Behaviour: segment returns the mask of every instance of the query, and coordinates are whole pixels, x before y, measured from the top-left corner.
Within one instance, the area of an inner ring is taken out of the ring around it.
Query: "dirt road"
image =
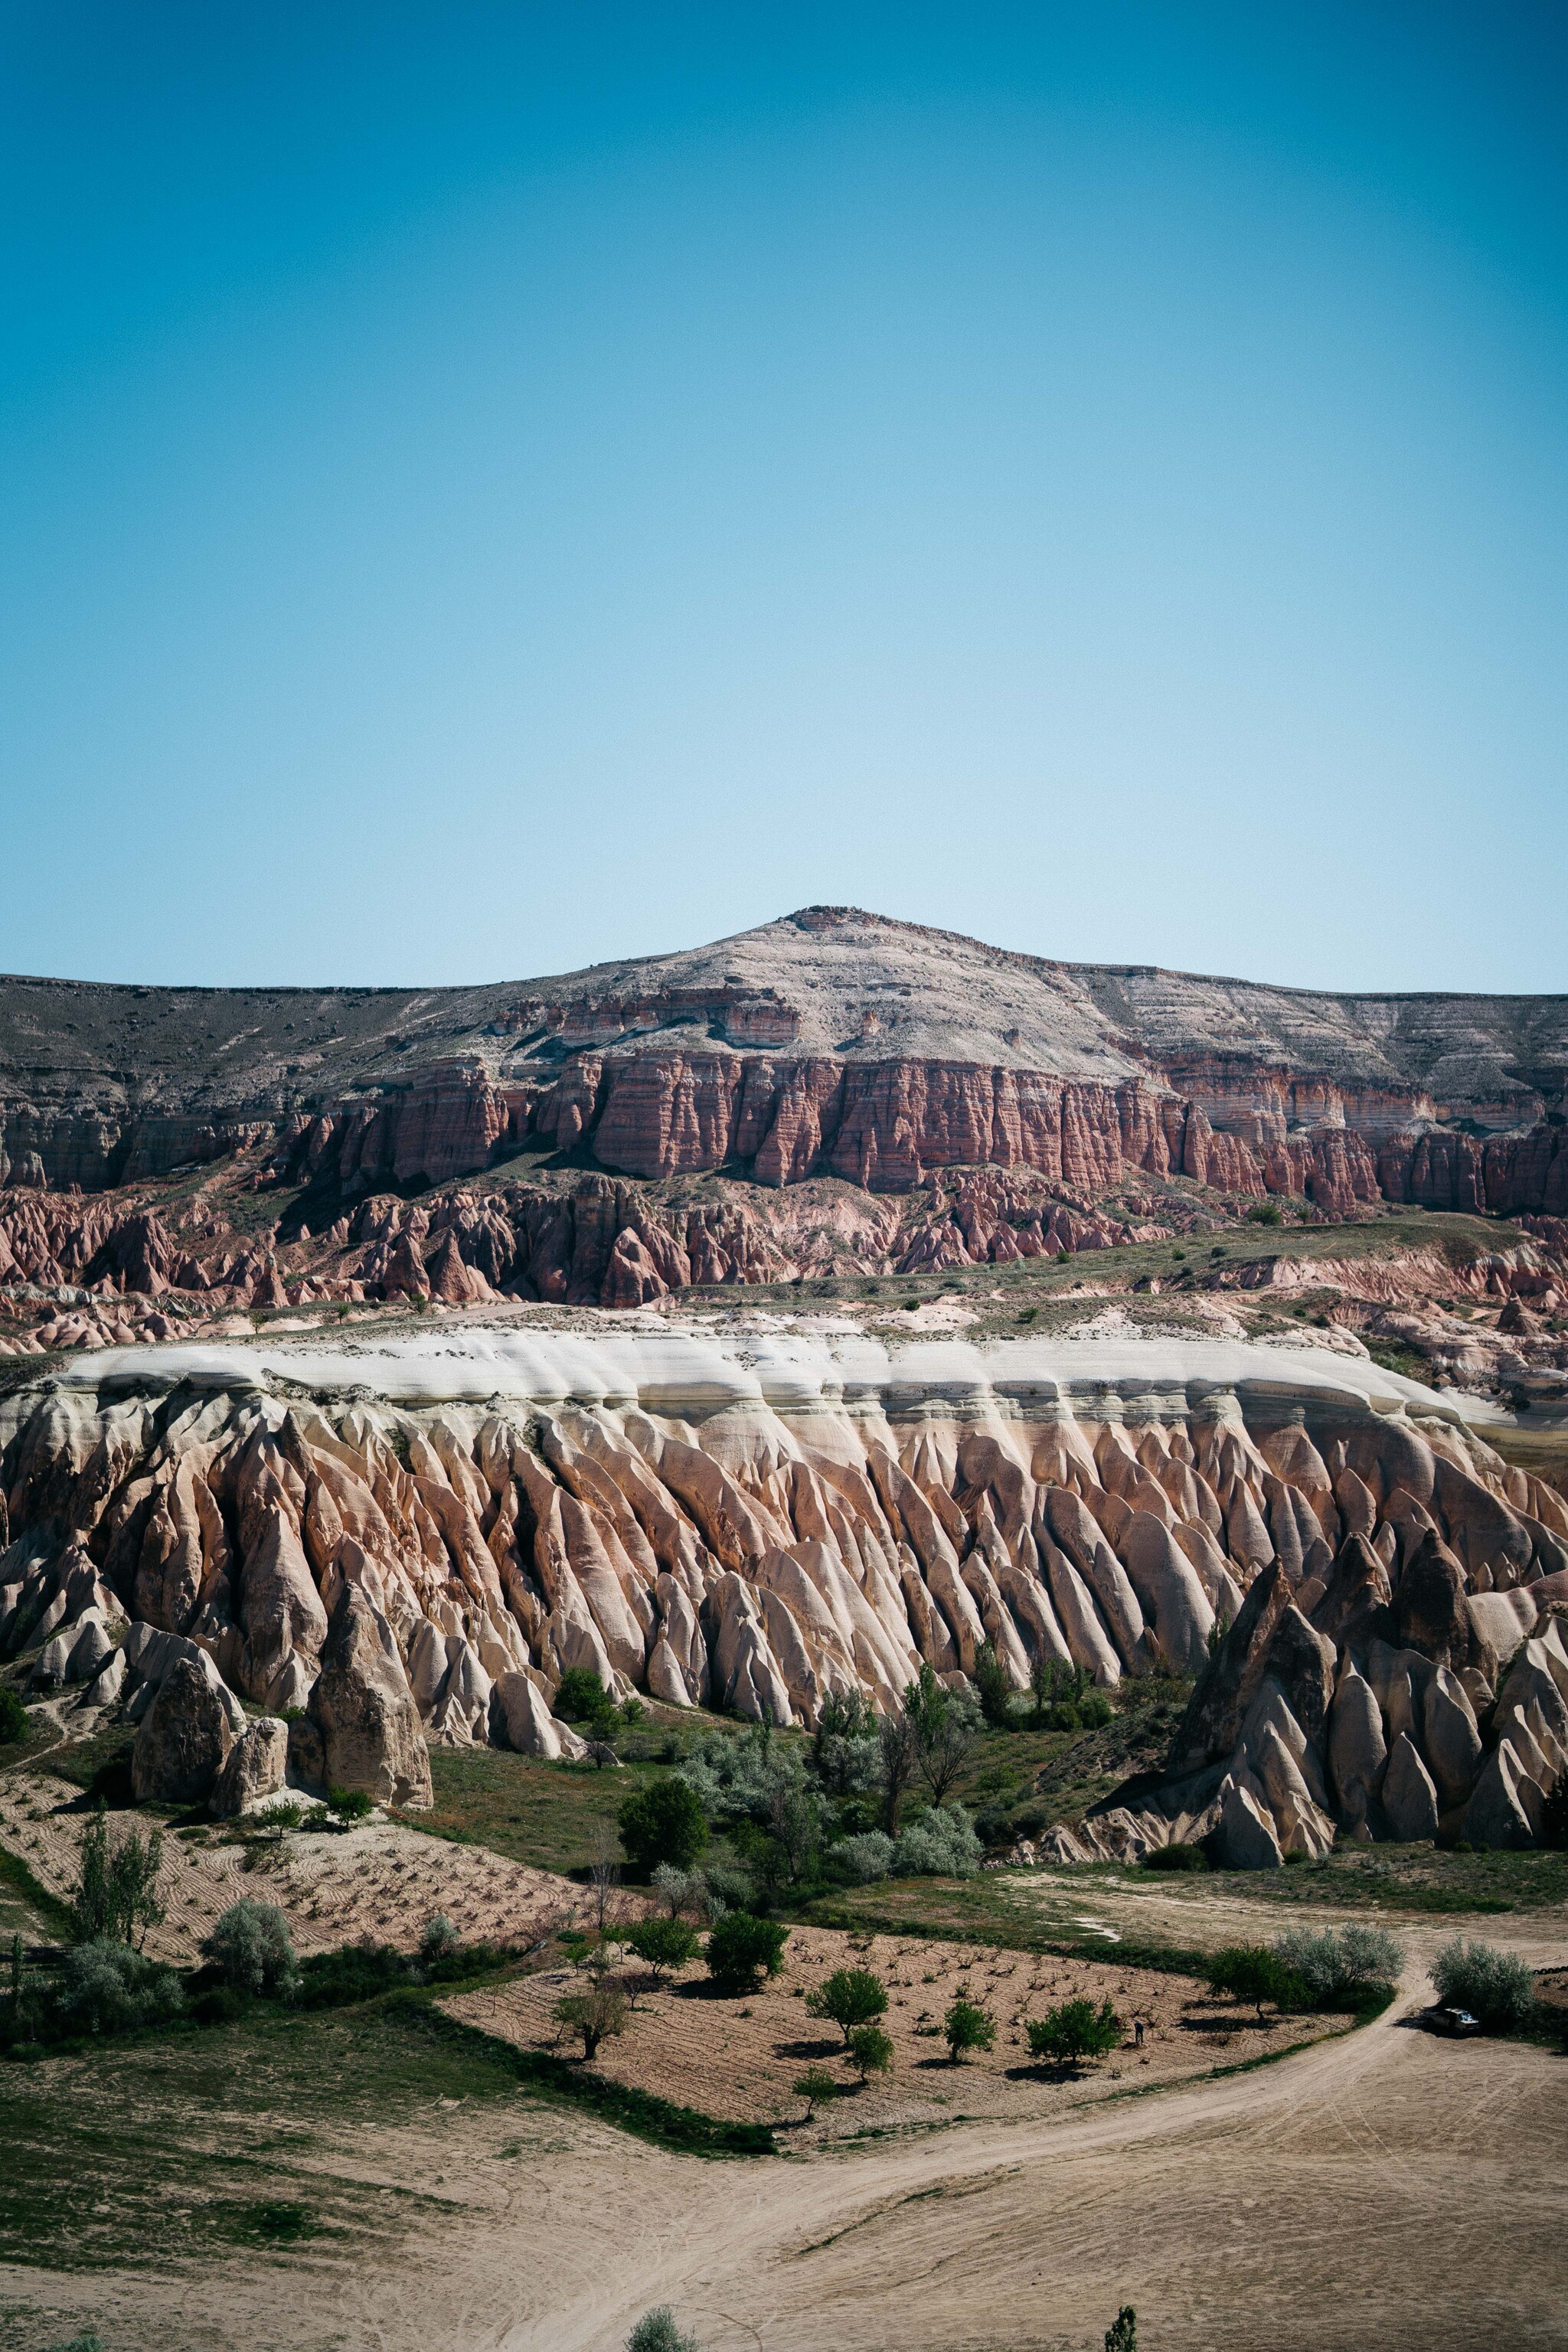
[[[304,2260],[247,2256],[172,2284],[128,2275],[106,2284],[14,2271],[0,2283],[0,2300],[99,2321],[105,2343],[250,2352],[616,2352],[641,2310],[668,2300],[709,2352],[1029,2352],[1097,2346],[1121,2302],[1133,2302],[1147,2351],[1457,2352],[1568,2345],[1568,2060],[1531,2045],[1436,2042],[1406,2021],[1426,1991],[1422,1962],[1451,1926],[1413,1933],[1405,2000],[1385,2021],[1260,2071],[1084,2111],[1059,2122],[963,2126],[800,2161],[710,2164],[668,2156],[611,2131],[535,2108],[521,2149],[517,2120],[450,2113],[374,2149],[375,2168],[407,2183],[437,2182],[436,2215],[396,2249]],[[1557,1919],[1510,1927],[1506,1938],[1537,1963],[1568,1958]]]

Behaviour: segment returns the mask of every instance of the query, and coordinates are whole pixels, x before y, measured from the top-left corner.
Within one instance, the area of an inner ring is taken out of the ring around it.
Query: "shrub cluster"
[[[1431,1974],[1440,2004],[1468,2009],[1489,2032],[1504,2034],[1518,2032],[1531,2021],[1536,2007],[1533,1975],[1525,1962],[1513,1955],[1479,1941],[1467,1943],[1461,1937],[1440,1948],[1432,1965]]]
[[[1305,1997],[1300,2005],[1320,2011],[1353,2011],[1386,1999],[1404,1965],[1404,1951],[1395,1938],[1382,1927],[1354,1925],[1317,1934],[1296,1928],[1274,1939],[1273,1953],[1300,1982]]]

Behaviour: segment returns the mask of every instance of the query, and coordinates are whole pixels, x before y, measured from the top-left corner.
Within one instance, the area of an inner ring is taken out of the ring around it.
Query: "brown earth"
[[[1568,2182],[1561,2160],[1562,2060],[1531,2044],[1439,2042],[1409,2027],[1409,2008],[1428,1995],[1415,1958],[1402,2008],[1363,2032],[1319,2043],[1269,2068],[1020,2121],[950,2125],[780,2161],[715,2163],[671,2156],[557,2110],[436,2108],[420,2124],[340,2147],[323,2134],[318,2158],[411,2202],[408,2234],[365,2262],[355,2246],[264,2254],[105,2279],[17,2269],[0,2274],[7,2343],[29,2347],[92,2323],[111,2352],[617,2352],[637,2314],[662,2301],[713,2352],[1091,2352],[1121,2302],[1137,2305],[1140,2336],[1159,2352],[1473,2352],[1481,2344],[1549,2347],[1568,2342]],[[1526,1933],[1489,1920],[1485,1931],[1538,1963],[1563,1957],[1561,1922]]]
[[[925,1938],[850,1936],[842,1932],[798,1926],[791,1929],[780,1976],[745,1998],[718,1998],[700,1964],[686,1969],[662,1991],[639,1990],[624,2037],[605,2043],[589,2071],[726,2119],[788,2124],[791,2148],[832,2145],[871,2131],[1051,2115],[1128,2085],[1142,2088],[1257,2058],[1331,2029],[1319,2021],[1258,2023],[1253,2011],[1211,1996],[1189,1978]],[[804,1997],[836,1969],[866,1968],[883,1979],[889,2006],[880,2021],[895,2048],[891,2073],[860,2086],[836,2027],[806,2014]],[[576,2051],[552,2019],[554,2002],[587,1981],[569,1969],[546,1971],[499,1990],[459,1996],[446,2005],[468,2021],[525,2048]],[[1121,2050],[1077,2075],[1032,2061],[1023,2022],[1078,1996],[1111,2002],[1127,2025]],[[945,2010],[960,1996],[982,2006],[998,2028],[994,2048],[952,2063],[940,2032]],[[809,2126],[793,2084],[808,2065],[834,2073],[846,2095],[820,2108]],[[644,1976],[629,1955],[623,1975],[636,1988]],[[1133,2047],[1133,2020],[1145,2022],[1145,2048]]]

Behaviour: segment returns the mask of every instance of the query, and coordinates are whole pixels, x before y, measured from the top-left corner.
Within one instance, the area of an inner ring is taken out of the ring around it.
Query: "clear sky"
[[[920,5],[348,0],[2,0],[0,27],[0,967],[123,981],[447,982],[522,976],[717,938],[812,901],[847,901],[1039,953],[1347,987],[1568,989],[1568,12],[1559,0]]]

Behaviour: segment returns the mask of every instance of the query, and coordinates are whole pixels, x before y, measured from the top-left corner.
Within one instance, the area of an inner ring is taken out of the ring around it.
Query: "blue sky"
[[[1568,20],[1560,5],[0,5],[0,838],[6,849],[0,967],[122,981],[444,982],[521,976],[719,937],[812,900],[849,901],[1038,953],[1346,987],[1563,990],[1568,855]]]

